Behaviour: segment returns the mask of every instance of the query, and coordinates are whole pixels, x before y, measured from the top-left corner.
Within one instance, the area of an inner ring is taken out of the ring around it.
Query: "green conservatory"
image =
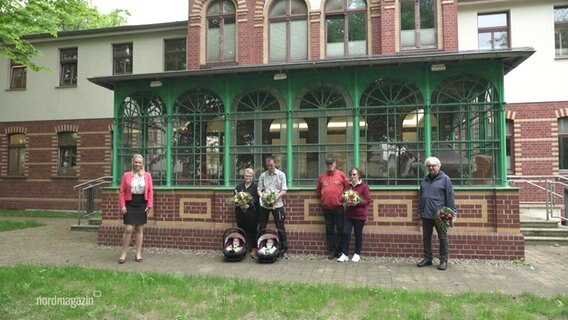
[[[503,76],[535,52],[528,48],[486,52],[431,53],[427,55],[401,55],[252,66],[94,78],[89,80],[115,91],[113,158],[114,177],[117,184],[122,172],[129,169],[132,153],[142,153],[158,187],[206,189],[231,187],[241,180],[243,170],[251,166],[259,176],[267,155],[275,156],[279,167],[287,174],[289,188],[312,188],[324,167],[324,159],[329,156],[336,157],[340,169],[361,168],[367,183],[373,188],[416,188],[426,171],[422,164],[427,156],[437,156],[442,161],[442,168],[452,179],[455,186],[471,187],[505,187],[507,170],[506,126]]]

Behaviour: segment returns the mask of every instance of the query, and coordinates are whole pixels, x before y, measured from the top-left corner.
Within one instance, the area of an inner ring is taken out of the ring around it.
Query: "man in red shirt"
[[[316,192],[321,201],[326,227],[326,238],[329,252],[328,257],[330,260],[340,256],[343,231],[344,219],[343,214],[344,210],[343,203],[343,193],[349,182],[345,173],[337,168],[336,159],[329,157],[326,160],[327,170],[320,175],[317,184]]]

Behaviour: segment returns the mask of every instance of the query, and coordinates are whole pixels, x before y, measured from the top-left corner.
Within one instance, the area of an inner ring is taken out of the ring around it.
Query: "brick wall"
[[[531,176],[543,176],[560,175],[559,162],[558,127],[558,118],[568,117],[568,102],[542,102],[538,103],[507,104],[507,119],[513,121],[514,138],[513,142],[514,162],[514,175]],[[519,182],[518,187],[522,188],[520,202],[543,202],[545,198],[544,191]],[[557,192],[563,194],[562,187],[558,185]]]
[[[35,121],[12,123],[0,123],[0,153],[0,158],[3,164],[8,164],[8,135],[16,129],[25,133],[26,137],[25,151],[26,155],[24,176],[8,176],[6,165],[2,165],[0,171],[0,208],[27,209],[78,210],[78,193],[73,190],[73,186],[92,179],[111,174],[111,119],[96,119],[94,120],[48,121]],[[63,131],[77,132],[77,159],[76,176],[64,176],[58,175],[58,132]],[[100,204],[100,200],[95,203],[97,209]]]
[[[187,249],[221,250],[223,231],[236,225],[232,206],[228,202],[230,191],[155,190],[155,200],[154,209],[145,228],[145,246]],[[520,232],[518,194],[516,189],[491,191],[457,191],[457,204],[459,213],[457,226],[450,230],[450,254],[452,258],[499,259],[510,260],[524,257],[524,239]],[[412,257],[422,257],[422,248],[420,222],[417,212],[417,191],[372,191],[373,201],[369,208],[369,218],[364,229],[363,256]],[[290,252],[300,254],[326,254],[325,229],[319,203],[312,191],[288,191],[285,208],[287,215],[286,227],[288,232]],[[103,193],[103,224],[99,230],[99,245],[120,245],[123,226],[118,206],[117,189],[106,189]],[[270,217],[269,228],[274,228],[273,221]],[[437,250],[437,239],[433,240],[435,250]]]

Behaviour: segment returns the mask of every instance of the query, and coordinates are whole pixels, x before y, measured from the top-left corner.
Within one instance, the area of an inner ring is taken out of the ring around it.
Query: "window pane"
[[[420,29],[424,29],[433,28],[435,27],[435,11],[436,1],[421,0],[420,3]]]
[[[207,61],[213,61],[221,59],[219,53],[220,37],[220,31],[218,21],[210,21],[209,26],[207,32]]]
[[[478,28],[504,27],[508,26],[507,25],[507,14],[505,13],[499,13],[495,14],[487,14],[479,15],[478,18]]]
[[[17,175],[22,176],[24,175],[25,161],[25,134],[12,134],[9,136],[8,155],[8,175]]]
[[[307,8],[305,2],[302,0],[291,0],[291,14],[295,15],[296,14],[307,14]]]
[[[556,56],[564,56],[568,55],[568,25],[560,27],[557,26],[555,29],[555,46]]]
[[[327,57],[340,57],[344,56],[344,32],[345,34],[344,25],[344,19],[341,17],[329,17],[326,22],[327,22],[327,47],[326,49]]]
[[[291,56],[291,60],[307,60],[308,48],[307,44],[308,42],[307,36],[308,36],[307,24],[306,20],[302,20],[298,21],[290,21],[291,31],[291,42],[290,46]]]
[[[493,48],[492,43],[492,34],[490,33],[479,33],[478,38],[478,43],[479,49],[491,49]]]
[[[236,48],[235,44],[236,40],[236,30],[234,20],[226,19],[224,27],[224,45],[223,52],[224,60],[234,60],[236,55]]]
[[[343,0],[330,0],[326,2],[325,10],[326,12],[333,11],[337,11],[342,10],[344,9]]]
[[[366,54],[366,42],[365,19],[365,14],[351,14],[348,16],[349,32],[349,39],[348,48],[350,56],[357,55],[362,55]]]
[[[351,10],[356,9],[362,9],[366,8],[366,4],[364,0],[347,0],[347,8]]]
[[[494,36],[495,36],[495,44],[494,49],[508,48],[508,32],[495,32]]]
[[[285,0],[279,0],[281,1],[277,1],[273,6],[270,11],[270,17],[279,16],[286,16],[286,9],[287,1]]]
[[[186,39],[176,39],[172,40],[165,40],[165,71],[182,70],[186,70]]]
[[[557,22],[568,22],[568,7],[563,7],[565,8],[555,8],[554,11],[554,21]]]
[[[286,22],[278,22],[274,23],[271,23],[270,28],[270,61],[275,62],[280,62],[286,60]]]
[[[558,120],[559,152],[559,161],[560,169],[568,169],[568,118],[562,118]]]

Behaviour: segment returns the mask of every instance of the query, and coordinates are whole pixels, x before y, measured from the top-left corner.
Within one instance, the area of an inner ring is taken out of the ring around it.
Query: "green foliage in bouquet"
[[[444,230],[446,230],[449,228],[454,226],[456,218],[456,211],[450,208],[446,207],[441,207],[443,208],[438,209],[435,214],[434,217],[436,225]]]

